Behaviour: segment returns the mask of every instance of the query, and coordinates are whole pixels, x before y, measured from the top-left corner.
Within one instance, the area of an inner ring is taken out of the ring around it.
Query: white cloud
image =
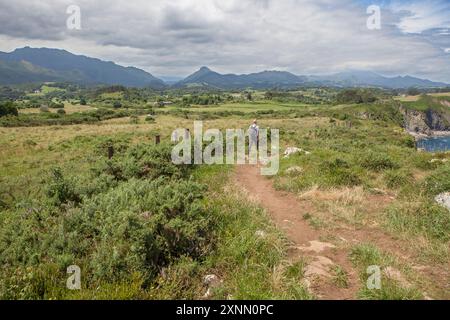
[[[414,1],[394,1],[390,7],[393,12],[399,13],[403,13],[403,16],[397,25],[404,33],[420,33],[426,30],[441,28],[450,28],[450,2],[443,0],[420,1],[416,0]]]
[[[154,74],[177,75],[186,75],[202,65],[207,65],[220,72],[246,73],[268,69],[288,70],[298,74],[339,72],[345,69],[369,69],[390,74],[410,74],[450,82],[450,62],[446,53],[442,49],[450,46],[449,36],[441,35],[437,44],[425,36],[399,32],[395,25],[399,23],[402,31],[420,30],[438,26],[441,20],[433,15],[428,19],[424,7],[407,7],[426,19],[420,25],[405,21],[407,8],[393,5],[382,12],[382,30],[370,30],[366,29],[366,7],[351,0],[333,1],[329,0],[174,0],[169,2],[160,0],[123,0],[77,1],[82,11],[82,31],[70,31],[65,28],[65,8],[73,1],[65,0],[55,0],[45,6],[41,1],[16,0],[12,1],[1,0],[3,9],[0,13],[0,50],[8,50],[25,45],[63,48],[73,52],[115,61],[121,64],[138,66]]]

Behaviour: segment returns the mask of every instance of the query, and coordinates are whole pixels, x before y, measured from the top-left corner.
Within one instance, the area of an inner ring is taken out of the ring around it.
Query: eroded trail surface
[[[354,299],[358,286],[357,274],[347,259],[345,251],[328,242],[321,240],[324,235],[321,231],[313,229],[303,217],[304,213],[309,212],[310,208],[306,202],[299,201],[293,194],[275,190],[270,180],[260,175],[259,169],[255,166],[237,166],[235,177],[237,184],[246,190],[250,198],[266,209],[277,226],[284,231],[292,246],[289,251],[289,259],[293,261],[303,258],[307,259],[308,265],[305,272],[306,284],[313,293],[320,299]],[[341,288],[334,284],[332,270],[337,265],[344,268],[348,275],[348,284],[346,288]]]
[[[258,167],[254,166],[245,165],[236,167],[235,176],[235,182],[238,187],[243,189],[249,199],[257,203],[267,211],[274,222],[285,234],[291,245],[288,254],[288,258],[292,263],[301,259],[306,260],[307,266],[305,270],[305,284],[318,299],[357,299],[357,293],[361,285],[358,272],[349,260],[349,254],[351,246],[360,243],[367,242],[375,244],[381,249],[405,261],[414,268],[414,252],[409,252],[408,244],[401,240],[393,237],[382,230],[377,228],[362,228],[355,229],[351,227],[345,228],[338,227],[332,230],[316,229],[312,227],[304,217],[305,214],[314,211],[313,205],[308,201],[300,199],[291,193],[276,190],[271,180],[261,175]],[[425,268],[419,271],[433,283],[445,282],[447,274],[427,272]],[[336,269],[346,274],[346,282],[344,286],[337,281],[339,277],[336,273]],[[424,297],[428,297],[424,291]]]

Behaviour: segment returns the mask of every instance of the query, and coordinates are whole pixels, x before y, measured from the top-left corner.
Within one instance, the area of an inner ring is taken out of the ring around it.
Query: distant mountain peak
[[[32,82],[57,81],[77,82],[91,84],[115,84],[133,87],[150,87],[160,89],[167,87],[165,83],[144,70],[133,67],[126,67],[118,65],[110,61],[106,61],[81,55],[76,55],[62,49],[46,48],[32,48],[27,46],[8,53],[0,52],[0,84],[14,84]],[[435,82],[406,75],[391,77],[383,76],[371,71],[363,70],[346,70],[335,74],[311,76],[298,76],[287,71],[271,70],[247,74],[221,74],[202,65],[199,69],[184,79],[174,84],[175,87],[185,87],[198,86],[217,89],[244,89],[248,88],[261,89],[283,88],[287,89],[303,86],[369,87],[396,88],[421,87],[443,87],[448,85],[444,83]]]
[[[174,85],[177,87],[187,87],[196,86],[209,87],[217,89],[230,89],[253,88],[259,88],[292,87],[300,85],[303,81],[303,79],[291,73],[284,71],[265,71],[256,73],[235,75],[237,74],[221,74],[211,70],[207,67],[201,67],[200,69]]]
[[[41,76],[39,76],[38,68],[34,68],[33,74],[28,73],[23,70],[14,74],[11,68],[5,69],[0,74],[0,83],[7,84],[33,82],[57,80],[62,81],[76,82],[92,84],[98,84],[121,85],[133,87],[151,87],[157,89],[165,88],[164,82],[145,71],[134,67],[126,67],[115,64],[114,62],[106,61],[81,55],[76,55],[62,49],[42,48],[32,48],[27,46],[23,48],[18,48],[9,53],[4,53],[0,52],[0,60],[11,63],[25,61],[29,64],[20,66],[26,66],[29,70],[31,66],[42,68]]]
[[[211,73],[215,73],[214,71],[209,68],[205,66],[202,66],[202,67],[192,74],[193,75],[203,75]]]

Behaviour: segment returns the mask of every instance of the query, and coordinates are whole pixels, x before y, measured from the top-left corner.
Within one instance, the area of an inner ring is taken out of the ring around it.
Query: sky
[[[0,0],[0,51],[8,52],[23,46],[59,48],[72,52],[115,62],[122,65],[141,68],[157,76],[174,77],[183,77],[206,65],[217,72],[238,74],[270,70],[286,70],[299,75],[326,74],[350,70],[370,70],[386,75],[411,75],[450,83],[450,0],[225,0],[97,0]],[[68,29],[66,23],[70,15],[65,12],[70,4],[79,6],[81,14],[81,29]],[[372,5],[380,6],[380,29],[369,29],[366,24],[373,12],[367,13],[367,8]]]

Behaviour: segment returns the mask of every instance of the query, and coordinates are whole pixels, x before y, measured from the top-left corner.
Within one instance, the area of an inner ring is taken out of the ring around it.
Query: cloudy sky
[[[76,53],[113,61],[119,64],[139,67],[158,76],[185,76],[204,65],[222,73],[246,73],[265,70],[286,70],[298,74],[324,74],[348,70],[371,70],[387,75],[413,75],[450,83],[450,0],[227,0],[98,0],[0,0],[0,51],[10,51],[22,46],[61,48]],[[70,30],[66,27],[67,7],[74,4],[81,8],[81,30]],[[371,30],[367,28],[367,8],[371,5],[378,5],[381,9],[381,30]]]

